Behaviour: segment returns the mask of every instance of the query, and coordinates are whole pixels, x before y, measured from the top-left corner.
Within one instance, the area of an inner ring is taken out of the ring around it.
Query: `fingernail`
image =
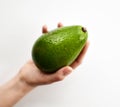
[[[65,77],[66,76],[68,75],[72,72],[72,68],[70,67],[66,67],[66,68],[63,72]]]

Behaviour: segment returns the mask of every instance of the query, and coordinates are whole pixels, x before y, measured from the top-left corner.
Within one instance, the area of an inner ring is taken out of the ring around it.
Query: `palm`
[[[26,82],[34,85],[35,84],[41,84],[42,82],[43,77],[45,80],[45,74],[44,74],[37,68],[32,60],[30,60],[21,68],[21,72],[20,73],[22,77],[22,80],[23,78]]]

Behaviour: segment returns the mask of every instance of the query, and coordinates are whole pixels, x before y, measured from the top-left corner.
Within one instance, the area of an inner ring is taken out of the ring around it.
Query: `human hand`
[[[39,85],[43,85],[52,83],[63,80],[67,75],[71,73],[73,69],[74,69],[81,64],[89,45],[89,43],[88,41],[80,54],[76,60],[69,66],[62,67],[62,68],[57,71],[53,74],[47,74],[43,73],[40,69],[37,68],[32,60],[30,60],[21,68],[19,73],[13,78],[5,84],[0,87],[0,107],[11,107],[15,104],[23,97],[29,92],[37,86]],[[43,33],[47,33],[48,32],[47,27],[48,26],[43,26],[42,31]],[[59,22],[58,27],[62,27],[62,24],[60,23]]]
[[[69,66],[62,67],[62,68],[57,71],[53,74],[47,74],[43,73],[40,69],[38,69],[32,60],[29,60],[20,70],[20,74],[19,72],[20,76],[21,80],[22,80],[28,84],[32,86],[43,85],[52,83],[63,80],[67,75],[71,73],[73,69],[74,69],[81,64],[84,57],[87,51],[89,44],[89,43],[88,41],[80,54],[76,60]],[[42,29],[42,33],[47,33],[48,31],[47,27],[45,24]],[[57,23],[59,24],[56,26],[61,27],[63,26],[62,23]]]

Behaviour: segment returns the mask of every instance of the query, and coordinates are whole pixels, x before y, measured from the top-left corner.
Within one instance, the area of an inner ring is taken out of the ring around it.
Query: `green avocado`
[[[87,30],[83,27],[78,25],[75,25],[71,26],[67,26],[55,29],[51,31],[40,36],[36,41],[33,46],[32,51],[32,58],[36,66],[40,69],[45,73],[53,73],[55,72],[62,67],[65,66],[72,64],[78,56],[85,45],[87,40],[88,36]]]

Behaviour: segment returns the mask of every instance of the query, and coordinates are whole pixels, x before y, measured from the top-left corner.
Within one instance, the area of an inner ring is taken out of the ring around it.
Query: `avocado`
[[[39,69],[45,73],[53,73],[55,72],[62,67],[65,66],[72,64],[78,56],[85,45],[87,40],[88,36],[87,30],[83,27],[79,25],[73,25],[71,26],[66,26],[59,28],[53,30],[40,36],[35,42],[32,49],[32,58],[35,64]]]

